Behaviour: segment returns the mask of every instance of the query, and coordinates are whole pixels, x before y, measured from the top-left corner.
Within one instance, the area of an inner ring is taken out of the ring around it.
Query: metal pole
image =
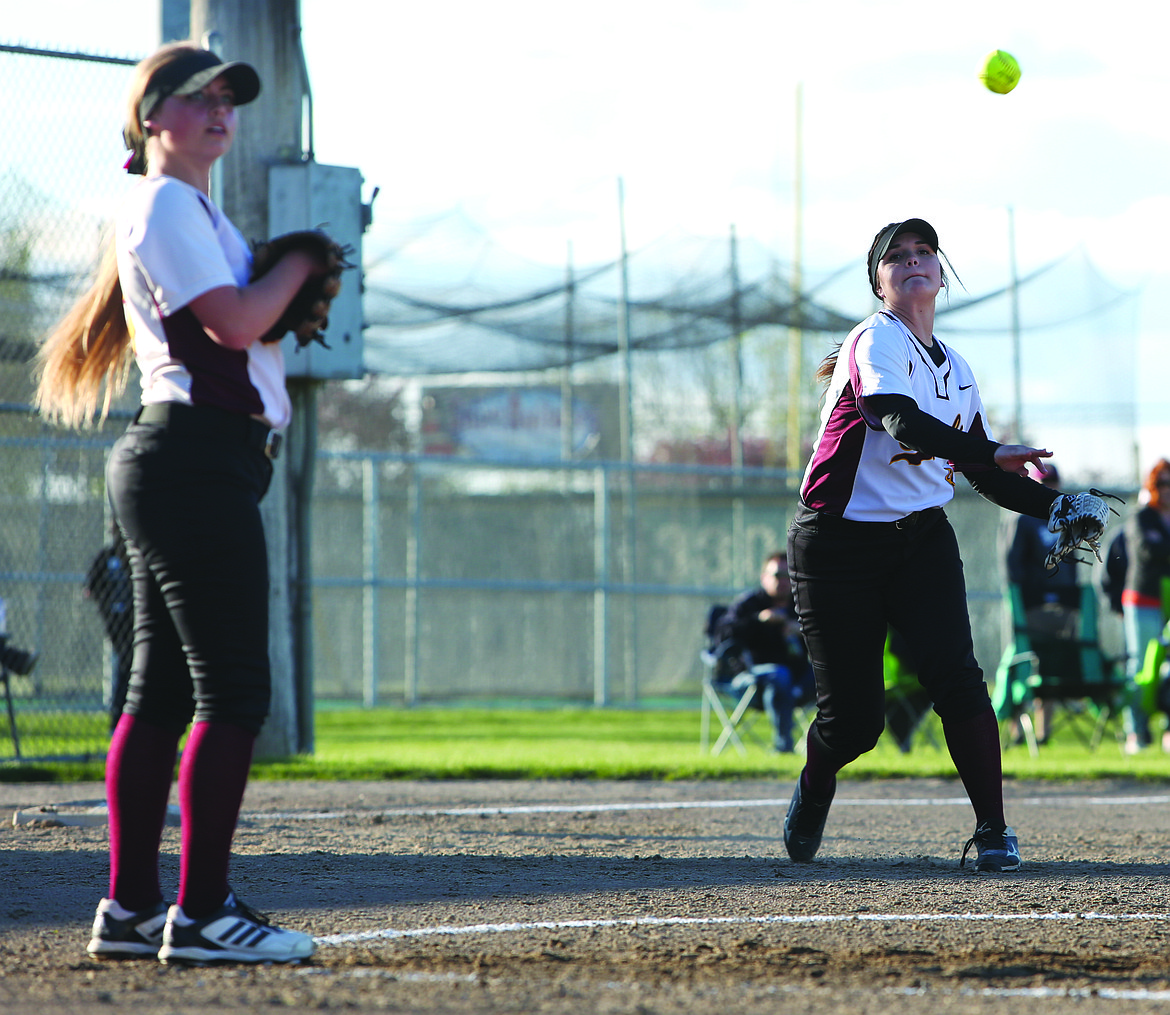
[[[595,583],[593,617],[593,637],[594,705],[605,706],[609,701],[608,628],[609,546],[610,537],[609,524],[609,496],[606,468],[600,467],[594,471],[594,559]]]
[[[730,231],[730,263],[729,267],[731,294],[730,308],[731,342],[731,369],[732,391],[729,433],[731,461],[734,472],[732,482],[738,493],[732,500],[732,528],[731,573],[733,582],[738,583],[746,573],[746,525],[744,500],[742,494],[744,482],[743,476],[744,456],[742,425],[742,324],[736,229],[732,224]]]
[[[572,242],[569,240],[566,270],[566,286],[564,327],[565,361],[561,376],[561,456],[563,461],[570,461],[573,456],[573,399],[572,376],[574,333],[574,313],[575,285]]]
[[[732,395],[729,428],[731,463],[735,469],[742,470],[744,464],[742,432],[742,326],[737,251],[737,236],[733,224],[730,230],[730,259],[729,269],[731,293],[730,306]]]
[[[1014,428],[1014,437],[1017,442],[1023,442],[1022,377],[1018,287],[1014,219],[1014,208],[1010,207],[1007,209],[1008,217],[1010,288],[1009,287],[1013,362],[1014,402],[1013,424]]]
[[[419,585],[421,569],[422,533],[422,485],[417,467],[411,467],[409,475],[408,495],[409,501],[409,529],[406,565],[408,583],[405,596],[406,633],[405,644],[404,702],[409,707],[416,705],[419,699],[420,621]]]
[[[293,421],[286,446],[288,450],[289,507],[292,567],[290,577],[293,653],[298,749],[299,753],[312,753],[315,740],[313,716],[314,700],[313,680],[314,668],[312,565],[313,495],[316,458],[318,448],[317,397],[322,382],[311,379],[289,379],[288,386],[293,409]]]
[[[802,209],[803,205],[802,138],[802,85],[798,83],[796,87],[795,116],[794,238],[794,257],[792,275],[792,300],[793,322],[789,329],[788,372],[787,469],[798,474],[802,464],[800,407],[802,390],[803,333],[802,322],[803,283],[802,278]]]
[[[624,207],[624,181],[618,177],[618,205],[620,240],[620,288],[617,326],[618,332],[618,348],[620,360],[619,393],[620,459],[625,463],[633,460],[632,440],[633,431],[632,371],[629,329],[629,296],[628,259]]]
[[[380,547],[380,498],[378,465],[370,456],[362,459],[363,487],[363,705],[367,708],[376,707],[378,699],[378,679],[380,670],[379,649],[380,593],[378,582]]]
[[[630,342],[628,256],[624,208],[624,181],[618,178],[621,280],[618,327],[619,345],[622,361],[622,462],[626,467],[623,473],[624,505],[623,545],[624,583],[630,588],[625,627],[624,654],[627,697],[632,703],[638,701],[638,663],[637,652],[638,610],[637,595],[633,590],[637,582],[636,538],[637,534],[636,478],[632,468],[634,460],[634,419],[632,389],[632,364]]]

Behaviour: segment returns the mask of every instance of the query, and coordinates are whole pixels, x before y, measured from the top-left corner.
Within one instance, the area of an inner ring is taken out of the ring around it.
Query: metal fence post
[[[419,631],[420,611],[419,598],[420,566],[422,535],[422,493],[418,467],[412,464],[409,468],[408,499],[409,521],[407,533],[405,609],[405,645],[404,702],[407,707],[417,705],[419,696],[419,660],[420,644]]]
[[[600,706],[608,705],[609,699],[608,631],[609,551],[610,534],[608,472],[603,465],[594,471],[594,558],[595,580],[593,625],[594,641],[594,704]]]
[[[367,708],[376,707],[378,697],[380,604],[380,590],[378,581],[380,530],[380,500],[378,463],[370,456],[362,459],[363,493],[363,705]]]

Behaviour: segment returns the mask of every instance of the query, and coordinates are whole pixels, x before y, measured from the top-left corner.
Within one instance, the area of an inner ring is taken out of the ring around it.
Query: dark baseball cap
[[[877,267],[895,238],[904,233],[911,232],[915,233],[928,243],[935,252],[939,254],[938,238],[935,229],[925,220],[918,218],[912,218],[900,222],[890,223],[876,237],[869,253],[868,269],[872,292],[877,296]]]
[[[139,122],[144,122],[157,105],[171,95],[189,95],[200,91],[219,76],[225,76],[233,92],[236,106],[252,102],[258,96],[261,87],[258,75],[253,66],[240,61],[226,62],[210,50],[191,50],[158,69],[149,80],[138,108]]]

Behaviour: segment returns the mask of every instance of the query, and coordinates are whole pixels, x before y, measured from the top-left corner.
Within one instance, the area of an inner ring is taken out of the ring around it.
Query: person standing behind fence
[[[1016,515],[1010,541],[1004,556],[1008,582],[1019,587],[1027,628],[1033,633],[1076,641],[1081,601],[1077,561],[1069,558],[1053,569],[1046,566],[1046,558],[1057,543],[1057,534],[1050,531],[1045,520],[1028,515]],[[1047,743],[1053,706],[1036,697],[1033,704],[1037,743]],[[1055,466],[1049,463],[1046,474],[1039,477],[1041,484],[1055,491],[1059,491],[1060,477]]]
[[[818,712],[807,736],[807,757],[784,822],[784,841],[791,859],[810,862],[818,852],[840,769],[876,745],[884,726],[883,654],[889,625],[904,637],[918,676],[941,719],[948,748],[975,812],[976,828],[959,862],[976,846],[975,870],[998,874],[1021,866],[1017,837],[1005,821],[998,725],[982,672],[974,656],[962,564],[955,534],[942,508],[954,495],[954,472],[961,472],[978,492],[1004,507],[1046,518],[1060,495],[1024,475],[1029,462],[1042,473],[1048,450],[993,442],[974,376],[965,360],[933,337],[936,297],[945,284],[936,230],[920,218],[883,226],[874,238],[868,257],[870,287],[884,307],[857,326],[817,372],[828,385],[819,433],[801,485],[800,501],[789,531],[789,562],[797,610],[816,679]]]
[[[93,285],[40,350],[37,405],[48,419],[78,427],[105,413],[135,359],[141,372],[143,406],[111,452],[105,479],[114,514],[126,538],[134,585],[135,652],[125,709],[112,737],[106,766],[110,859],[109,895],[99,904],[88,952],[99,957],[157,956],[164,962],[281,962],[302,960],[315,950],[311,936],[275,927],[241,902],[227,884],[231,845],[257,734],[269,710],[268,569],[259,503],[271,479],[275,436],[291,417],[280,344],[256,341],[276,322],[304,281],[324,267],[306,252],[289,252],[264,278],[249,284],[250,246],[209,197],[211,168],[233,143],[239,106],[255,99],[261,84],[253,68],[186,43],[165,46],[136,66],[123,136],[132,152],[127,171],[143,175],[117,213],[115,238]],[[193,718],[177,781],[183,829],[177,902],[168,908],[159,883],[158,854],[178,742]]]
[[[133,647],[133,607],[130,565],[125,543],[118,525],[115,521],[111,526],[111,541],[100,549],[91,562],[83,586],[83,594],[94,602],[100,614],[107,637],[111,643],[113,670],[109,701],[110,732],[116,728],[124,706],[129,684]]]

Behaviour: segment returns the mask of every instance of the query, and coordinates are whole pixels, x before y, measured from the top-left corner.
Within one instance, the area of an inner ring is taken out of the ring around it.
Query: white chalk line
[[[475,973],[463,974],[450,972],[434,973],[376,969],[367,968],[339,970],[326,967],[310,966],[294,967],[295,975],[308,976],[344,977],[348,979],[384,979],[393,981],[410,982],[442,983],[477,982],[481,977]]]
[[[1098,998],[1108,1000],[1135,1001],[1170,1000],[1170,991],[1162,990],[1108,988],[1104,987],[1076,988],[1043,987],[1025,988],[960,988],[956,989],[924,987],[909,988],[884,988],[883,993],[901,996],[932,996],[995,997],[1002,998],[1015,997],[1045,999],[1057,999],[1064,998],[1079,999]]]
[[[249,812],[241,814],[241,818],[251,820],[318,821],[357,817],[376,817],[385,818],[419,816],[490,816],[569,813],[602,813],[626,811],[649,811],[776,807],[788,808],[790,797],[757,799],[689,801],[641,801],[602,803],[479,806],[448,808],[397,808],[367,811],[348,810],[303,812]],[[1063,796],[1010,799],[1005,802],[1010,807],[1152,806],[1170,804],[1170,795],[1142,796]],[[834,808],[854,806],[901,807],[970,806],[969,799],[965,796],[930,798],[837,798],[833,804]]]
[[[1144,913],[1112,914],[1091,912],[1079,913],[1031,913],[1005,913],[833,914],[706,917],[644,917],[447,925],[401,930],[389,928],[361,932],[314,937],[314,941],[322,946],[342,945],[381,940],[413,939],[437,936],[461,936],[481,934],[508,934],[547,930],[551,931],[651,927],[782,925],[949,922],[955,923],[1051,921],[1170,922],[1170,913]]]
[[[1170,990],[1124,989],[1100,987],[1080,988],[1046,987],[1004,988],[889,987],[881,989],[882,994],[905,997],[942,996],[1051,999],[1084,999],[1095,998],[1124,1001],[1170,1001]],[[298,976],[355,979],[379,979],[408,983],[476,983],[482,978],[479,973],[430,973],[375,969],[337,969],[317,966],[295,967],[293,973]],[[766,993],[803,994],[812,993],[823,994],[824,987],[808,988],[794,983],[765,987]],[[610,982],[607,987],[620,989],[629,985]]]
[[[477,817],[546,814],[572,814],[709,809],[787,808],[791,798],[715,800],[641,801],[563,804],[503,805],[440,808],[426,807],[404,807],[374,810],[289,811],[252,811],[240,813],[241,821],[336,821],[344,819],[383,819],[403,817]],[[66,825],[98,825],[107,823],[108,811],[105,803],[48,804],[14,812],[12,823],[16,826],[33,821],[52,821]],[[1150,806],[1170,804],[1170,795],[1142,796],[1061,796],[1008,799],[1008,806],[1071,808],[1089,806]],[[833,807],[970,807],[969,799],[964,797],[837,798]],[[179,809],[172,805],[168,810],[168,823],[179,823]]]

